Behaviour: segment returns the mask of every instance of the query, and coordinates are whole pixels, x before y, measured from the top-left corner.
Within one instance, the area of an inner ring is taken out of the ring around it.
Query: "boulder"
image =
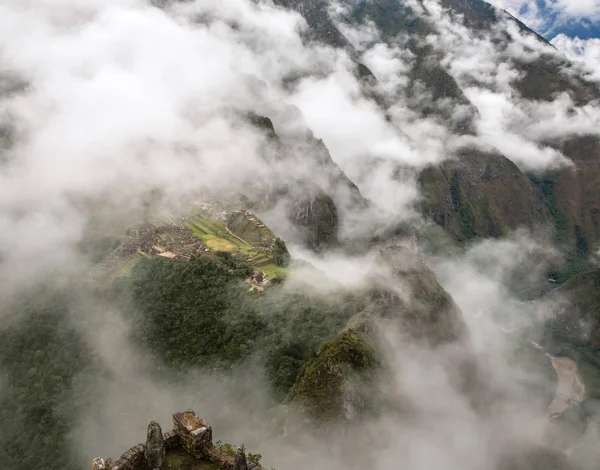
[[[146,444],[144,452],[147,464],[147,468],[150,470],[160,469],[165,461],[165,444],[162,430],[158,422],[153,419],[149,424],[148,427]]]

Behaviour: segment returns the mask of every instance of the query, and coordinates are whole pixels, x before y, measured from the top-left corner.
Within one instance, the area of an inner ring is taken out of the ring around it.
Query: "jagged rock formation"
[[[346,329],[336,338],[326,343],[320,348],[317,358],[306,366],[290,394],[291,401],[301,406],[308,416],[321,422],[341,420],[350,420],[365,412],[372,407],[375,401],[374,391],[372,387],[378,363],[377,355],[374,349],[355,331],[351,329]]]
[[[160,425],[153,419],[149,424],[147,433],[147,437],[144,452],[145,457],[148,469],[151,470],[156,470],[161,468],[165,461],[165,446],[164,437]]]
[[[434,347],[446,343],[466,340],[467,331],[461,311],[452,298],[439,283],[435,275],[417,249],[399,246],[382,249],[375,263],[376,269],[372,275],[371,305],[369,313],[373,317],[393,320],[393,324],[411,341],[424,342]]]
[[[260,187],[254,196],[260,209],[268,211],[284,200],[288,219],[298,230],[299,234],[294,240],[314,249],[337,244],[338,240],[339,214],[341,208],[345,211],[365,209],[370,204],[362,195],[358,187],[346,175],[332,158],[322,140],[316,138],[310,130],[302,123],[293,135],[287,134],[281,138],[277,133],[271,118],[263,116],[253,116],[250,123],[262,130],[274,144],[276,154],[274,158],[269,153],[265,158],[265,163],[279,172],[278,168],[283,163],[288,162],[296,167],[298,163],[307,168],[306,174],[277,173],[268,187]]]

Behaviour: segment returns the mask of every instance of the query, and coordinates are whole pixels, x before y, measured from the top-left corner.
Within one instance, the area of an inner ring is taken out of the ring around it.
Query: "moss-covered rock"
[[[351,329],[347,329],[334,339],[323,344],[316,358],[305,366],[290,395],[291,400],[301,405],[310,417],[323,421],[330,421],[342,419],[350,419],[373,406],[374,398],[371,394],[372,390],[372,380],[379,363],[375,350],[362,339],[360,335]]]

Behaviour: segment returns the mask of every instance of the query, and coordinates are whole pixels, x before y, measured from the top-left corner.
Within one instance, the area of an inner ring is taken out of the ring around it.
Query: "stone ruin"
[[[232,212],[227,219],[226,227],[230,232],[247,243],[254,246],[262,246],[266,248],[270,247],[274,243],[275,239],[271,231],[267,228],[263,222],[247,210]]]
[[[180,447],[193,457],[202,461],[209,461],[215,463],[225,470],[262,470],[263,466],[247,461],[244,447],[238,448],[235,456],[225,452],[215,446],[212,439],[212,427],[206,422],[197,416],[195,412],[191,409],[184,412],[178,412],[173,415],[174,430],[163,434],[158,422],[152,420],[148,427],[146,443],[138,444],[131,448],[116,460],[97,458],[92,461],[92,470],[157,470],[163,468],[170,450]]]

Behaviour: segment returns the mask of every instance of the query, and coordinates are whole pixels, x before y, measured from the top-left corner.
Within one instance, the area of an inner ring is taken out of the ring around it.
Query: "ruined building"
[[[152,470],[178,468],[183,456],[186,461],[185,468],[191,470],[200,470],[206,468],[218,468],[226,470],[262,470],[261,465],[247,457],[243,447],[235,450],[230,446],[217,447],[213,444],[212,427],[206,422],[197,416],[193,410],[188,411],[175,413],[173,417],[174,429],[163,434],[160,426],[155,420],[151,421],[148,427],[146,442],[138,444],[127,451],[116,460],[97,458],[92,461],[92,470]],[[172,466],[169,462],[178,462]]]

